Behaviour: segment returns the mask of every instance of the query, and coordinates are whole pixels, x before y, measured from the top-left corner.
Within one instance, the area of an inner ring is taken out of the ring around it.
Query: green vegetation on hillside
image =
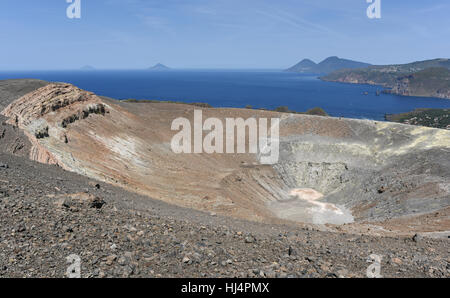
[[[425,126],[429,127],[445,129],[450,129],[450,109],[417,109],[411,112],[398,114],[386,114],[384,118],[388,121],[401,123],[405,124]]]
[[[206,103],[197,102],[189,103],[178,101],[172,101],[150,100],[142,99],[144,100],[132,99],[125,99],[120,101],[123,101],[121,102],[138,103],[165,103],[182,104],[191,105],[204,108],[214,108],[210,104]],[[285,113],[302,114],[322,116],[329,116],[322,108],[318,107],[313,108],[308,110],[309,111],[303,112],[292,111],[286,106],[282,106],[275,108],[273,111]],[[244,109],[252,109],[254,108],[250,105],[246,105]],[[265,110],[269,111],[268,109],[260,108],[260,110]]]
[[[308,110],[305,112],[299,112],[290,110],[287,106],[282,106],[275,108],[274,111],[284,113],[303,114],[308,115],[325,116],[329,116],[322,108],[318,107],[313,108]]]
[[[207,103],[197,102],[189,103],[178,101],[173,101],[167,100],[169,101],[155,100],[149,100],[145,99],[141,100],[135,99],[125,99],[120,101],[123,101],[121,102],[138,103],[165,103],[182,104],[191,105],[206,108],[213,108],[212,106]]]
[[[396,79],[402,76],[409,75],[430,68],[443,68],[450,69],[450,59],[436,59],[424,61],[416,62],[406,64],[375,66],[370,66],[366,68],[351,69],[339,70],[320,78],[326,81],[340,81],[344,79],[349,79],[353,78],[363,83],[372,82],[374,84],[385,85],[389,85],[395,82]]]

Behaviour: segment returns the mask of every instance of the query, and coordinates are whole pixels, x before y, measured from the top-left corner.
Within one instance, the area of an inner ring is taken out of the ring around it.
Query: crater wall
[[[339,224],[355,222],[377,222],[410,216],[417,216],[445,209],[450,206],[450,131],[382,122],[289,114],[246,109],[223,109],[201,108],[189,105],[162,103],[127,103],[101,97],[68,84],[53,83],[26,94],[10,103],[2,112],[9,124],[25,134],[31,146],[29,157],[40,162],[57,164],[65,169],[177,205],[229,216],[264,222],[290,221],[325,224]],[[171,122],[178,117],[193,119],[194,109],[202,109],[204,118],[251,117],[280,118],[280,160],[275,166],[261,165],[257,154],[174,154],[169,147],[174,133],[171,129]]]

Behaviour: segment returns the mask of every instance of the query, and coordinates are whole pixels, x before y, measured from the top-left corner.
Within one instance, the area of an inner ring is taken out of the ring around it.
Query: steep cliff
[[[394,83],[391,89],[386,92],[406,96],[412,96],[433,97],[450,99],[450,70],[443,68],[429,68],[410,75],[399,77]]]
[[[372,66],[365,68],[350,70],[340,70],[324,76],[320,79],[327,81],[360,84],[380,85],[389,89],[385,92],[407,96],[435,97],[450,99],[450,59],[435,59],[433,60],[423,61],[400,65]]]

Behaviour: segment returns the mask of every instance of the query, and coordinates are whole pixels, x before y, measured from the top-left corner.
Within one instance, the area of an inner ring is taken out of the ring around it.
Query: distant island
[[[379,85],[388,89],[383,92],[406,96],[434,97],[441,98],[450,99],[450,59],[434,59],[432,60],[420,61],[406,64],[371,66],[364,68],[338,70],[320,78],[325,81],[359,84]]]
[[[360,62],[344,59],[334,56],[327,58],[321,62],[317,64],[313,61],[309,59],[305,59],[293,66],[284,71],[291,72],[303,73],[312,74],[328,74],[341,69],[350,69],[361,68],[371,66],[367,63]]]
[[[79,69],[81,70],[87,71],[94,70],[96,69],[92,66],[90,65],[86,65],[82,67]]]
[[[148,70],[157,71],[166,71],[172,69],[160,63],[157,63],[157,64],[149,68],[148,69]]]

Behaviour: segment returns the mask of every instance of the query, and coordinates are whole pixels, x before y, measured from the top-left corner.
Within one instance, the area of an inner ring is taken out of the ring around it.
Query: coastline
[[[418,94],[406,94],[398,92],[393,91],[391,90],[395,87],[390,87],[389,85],[372,82],[358,82],[342,80],[336,80],[326,79],[322,77],[318,77],[321,81],[326,82],[330,82],[344,84],[365,86],[374,86],[379,87],[384,89],[380,91],[383,94],[387,94],[405,97],[427,98],[436,99],[443,99],[450,100],[450,97],[440,97],[428,95]]]
[[[185,72],[174,71],[166,72],[125,71],[64,72],[57,72],[29,73],[25,72],[15,73],[0,73],[0,78],[36,77],[48,81],[68,82],[87,90],[103,96],[120,99],[148,99],[161,101],[190,103],[203,102],[215,107],[226,107],[243,108],[249,105],[256,109],[262,108],[272,110],[282,106],[287,106],[289,110],[302,112],[319,106],[331,116],[382,121],[386,113],[394,114],[411,111],[417,108],[450,108],[450,101],[441,99],[419,98],[405,100],[394,95],[376,96],[377,89],[381,91],[380,87],[355,84],[347,85],[335,84],[321,80],[316,76],[295,74],[279,72],[229,72],[216,71],[212,72],[195,71]],[[366,90],[369,94],[365,95]]]

